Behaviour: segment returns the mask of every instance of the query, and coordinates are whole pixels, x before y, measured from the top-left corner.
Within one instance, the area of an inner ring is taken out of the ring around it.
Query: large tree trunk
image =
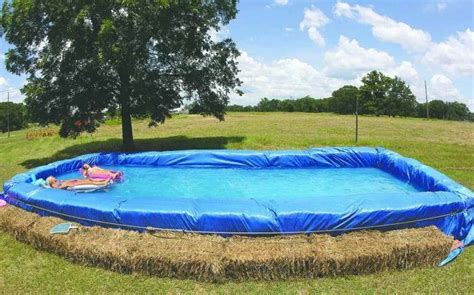
[[[124,151],[132,151],[135,149],[133,139],[133,135],[131,118],[130,107],[130,99],[129,76],[123,72],[122,72],[120,76],[121,83],[120,94],[121,113],[122,125],[122,138],[123,142],[122,149]]]
[[[123,141],[122,150],[127,151],[133,151],[134,149],[133,135],[131,117],[130,110],[128,102],[122,102],[121,108],[122,128],[122,137]]]

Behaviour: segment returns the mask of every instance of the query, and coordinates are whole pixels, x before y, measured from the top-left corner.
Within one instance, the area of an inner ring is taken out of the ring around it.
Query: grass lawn
[[[388,272],[372,275],[306,280],[212,284],[199,282],[157,278],[135,275],[123,275],[100,269],[77,265],[57,256],[35,250],[29,246],[15,241],[11,236],[0,232],[0,293],[49,292],[73,293],[80,292],[95,293],[99,292],[174,293],[200,292],[243,293],[298,293],[342,291],[347,293],[362,292],[397,292],[474,293],[474,247],[467,248],[457,260],[446,267],[433,269],[421,269],[399,272]],[[133,122],[137,148],[141,150],[207,149],[303,149],[319,146],[354,146],[354,117],[325,114],[285,113],[230,113],[224,122],[198,116],[179,115],[156,128],[148,128],[146,120]],[[472,190],[474,186],[474,123],[434,121],[411,118],[391,118],[361,117],[360,122],[359,146],[381,146],[414,158],[441,171]],[[94,135],[84,135],[77,139],[62,139],[57,136],[26,141],[26,131],[13,132],[10,139],[5,138],[6,134],[0,134],[0,184],[17,173],[39,165],[89,152],[118,150],[121,142],[121,132],[120,125],[110,123],[103,126]]]

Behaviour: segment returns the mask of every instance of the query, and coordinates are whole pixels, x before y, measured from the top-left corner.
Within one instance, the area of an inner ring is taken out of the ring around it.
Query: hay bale
[[[230,238],[227,244],[223,257],[223,261],[225,266],[224,277],[235,280],[245,280],[255,278],[270,280],[297,277],[305,277],[313,275],[308,270],[311,264],[309,258],[313,256],[311,245],[307,240],[306,236],[300,235],[296,236],[267,238],[257,237],[252,238],[242,237]]]
[[[58,254],[72,261],[86,265],[100,267],[123,273],[139,273],[161,277],[190,278],[203,281],[246,280],[269,280],[371,273],[388,270],[435,266],[449,253],[453,240],[434,227],[399,230],[386,232],[372,231],[354,232],[334,237],[327,235],[309,235],[262,237],[238,237],[225,238],[218,236],[162,232],[154,234],[98,227],[81,227],[77,230],[73,230],[67,235],[52,235],[48,232],[55,225],[65,221],[55,217],[42,217],[11,206],[0,208],[0,230],[11,233],[17,240],[28,243],[36,248]]]
[[[27,234],[27,230],[38,220],[38,216],[34,214],[25,214],[25,211],[9,206],[7,207],[0,208],[0,228],[4,231],[8,232],[14,236],[18,240],[23,241],[27,241],[25,234]]]

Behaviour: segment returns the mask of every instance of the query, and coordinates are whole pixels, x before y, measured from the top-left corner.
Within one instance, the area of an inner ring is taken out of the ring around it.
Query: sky
[[[360,78],[373,69],[391,76],[397,76],[406,81],[420,102],[425,100],[424,83],[426,79],[429,99],[464,102],[474,112],[474,3],[469,0],[422,0],[337,1],[321,0],[241,0],[238,4],[239,12],[234,20],[217,32],[212,32],[212,37],[217,40],[229,37],[233,39],[241,53],[239,59],[240,77],[243,82],[242,88],[244,96],[231,95],[231,103],[255,105],[262,97],[277,98],[297,98],[307,95],[318,98],[327,97],[335,90],[344,85],[360,86]],[[8,73],[3,61],[0,66],[0,100],[5,101],[5,90],[22,88],[26,78]],[[4,59],[3,55],[9,46],[4,39],[0,39],[0,58]],[[11,97],[13,101],[22,101],[21,93],[14,91]]]

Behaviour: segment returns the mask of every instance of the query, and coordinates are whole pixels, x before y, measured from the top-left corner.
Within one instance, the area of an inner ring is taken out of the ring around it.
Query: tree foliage
[[[441,100],[433,100],[428,103],[429,114],[430,118],[442,119],[449,120],[466,120],[473,121],[473,115],[465,104],[457,102],[445,102]],[[417,111],[417,117],[426,117],[426,103],[418,104]]]
[[[236,0],[182,1],[119,1],[115,0],[93,1],[45,1],[15,0],[4,3],[0,20],[7,41],[14,46],[6,53],[6,67],[12,73],[28,75],[27,83],[23,89],[28,107],[35,120],[42,124],[55,123],[61,124],[61,136],[76,136],[83,131],[94,132],[105,110],[119,110],[122,117],[122,134],[125,148],[133,148],[131,116],[149,116],[152,125],[164,122],[173,109],[180,107],[186,99],[196,101],[204,115],[213,115],[222,120],[231,91],[237,91],[241,83],[237,76],[237,58],[239,53],[232,40],[214,41],[210,34],[211,30],[218,30],[237,15]]]
[[[359,88],[350,85],[346,85],[334,91],[331,97],[327,98],[318,99],[307,96],[297,99],[284,99],[280,100],[276,99],[262,98],[256,106],[246,106],[232,105],[227,108],[228,111],[248,112],[248,111],[271,112],[281,111],[282,112],[333,112],[339,114],[353,114],[356,110],[356,101],[359,100],[359,114],[411,117],[426,117],[426,105],[417,103],[414,95],[406,83],[398,77],[391,78],[379,72],[373,71],[362,77],[362,84]],[[466,105],[458,102],[444,102],[440,100],[434,100],[429,103],[430,117],[434,118],[452,120],[468,120],[473,121],[473,114],[469,110]]]
[[[396,77],[391,80],[391,85],[386,95],[386,102],[383,106],[383,114],[391,116],[400,116],[404,117],[413,116],[416,114],[416,108],[417,104],[415,95],[413,94],[411,90],[404,81],[397,77]]]
[[[468,107],[464,104],[457,102],[447,102],[447,110],[445,118],[449,120],[464,120],[469,117],[470,117],[470,113]]]
[[[362,85],[359,90],[360,92],[359,113],[364,114],[369,114],[395,116],[413,116],[416,112],[416,98],[404,81],[397,77],[393,78],[386,76],[382,72],[373,71],[362,77]]]
[[[359,112],[361,114],[368,114],[383,115],[385,110],[384,105],[387,101],[387,93],[391,86],[392,81],[390,77],[384,75],[382,72],[372,71],[363,77],[361,81],[363,85],[360,87]]]
[[[10,131],[19,130],[27,127],[28,123],[26,108],[24,104],[18,103],[7,102],[0,103],[0,132],[7,132],[9,124]]]
[[[240,109],[243,111],[275,112],[324,112],[328,111],[328,104],[326,100],[322,99],[316,99],[309,96],[307,96],[297,99],[285,99],[281,100],[275,99],[262,98],[258,104],[254,107],[250,106],[241,107],[234,105],[226,109],[229,111]]]
[[[354,86],[346,85],[333,92],[330,100],[329,101],[329,107],[330,111],[341,114],[354,114],[356,107],[356,97],[359,96],[359,92],[358,88]]]

